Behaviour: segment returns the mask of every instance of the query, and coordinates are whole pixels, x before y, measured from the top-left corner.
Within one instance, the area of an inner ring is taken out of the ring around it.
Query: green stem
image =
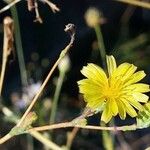
[[[98,25],[94,27],[95,31],[97,37],[98,45],[100,52],[100,54],[102,61],[103,68],[106,69],[106,58],[105,60],[106,56],[106,51],[105,47],[102,33],[101,29],[102,28]],[[102,131],[102,133],[103,143],[106,150],[113,150],[113,143],[112,138],[110,133],[107,132],[109,131]]]
[[[27,150],[34,150],[33,137],[30,135],[28,133],[26,139],[27,137]]]
[[[28,85],[27,78],[27,74],[26,70],[24,57],[22,44],[21,37],[19,22],[17,10],[15,6],[13,6],[9,9],[11,10],[12,17],[14,21],[15,32],[15,36],[16,50],[17,52],[19,65],[21,77],[21,81],[23,86],[27,86]]]
[[[103,147],[104,145],[105,150],[113,150],[114,148],[114,144],[113,137],[111,133],[112,132],[105,131],[107,130],[103,130],[102,133]],[[101,123],[102,126],[107,126],[103,123]]]
[[[102,28],[98,25],[94,27],[97,39],[98,43],[99,51],[100,49],[100,54],[102,61],[103,67],[106,68],[106,58],[105,60],[106,56],[106,52],[104,42],[102,33],[101,29]]]
[[[54,95],[53,103],[51,111],[50,120],[50,124],[54,123],[55,122],[55,118],[57,109],[58,101],[60,93],[64,79],[65,75],[65,72],[64,71],[60,71],[59,77],[58,80],[56,87],[56,89]]]
[[[58,146],[58,145],[54,143],[50,140],[48,139],[44,136],[38,132],[34,131],[30,131],[32,132],[29,132],[32,136],[42,143],[47,147],[50,149],[55,150],[62,150],[62,148]]]

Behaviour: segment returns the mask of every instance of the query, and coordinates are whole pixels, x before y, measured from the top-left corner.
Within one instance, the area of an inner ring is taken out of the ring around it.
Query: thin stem
[[[28,85],[27,78],[27,74],[26,70],[24,57],[22,44],[20,30],[18,15],[17,11],[15,6],[14,6],[10,8],[11,12],[11,13],[14,20],[15,33],[15,37],[16,49],[18,57],[19,66],[21,77],[21,81],[23,85],[23,86],[27,86]]]
[[[98,46],[100,51],[100,55],[102,60],[103,67],[106,68],[106,62],[105,58],[106,56],[106,52],[104,42],[102,33],[101,29],[102,28],[98,25],[94,27],[96,35],[98,42]]]
[[[48,139],[46,138],[41,134],[36,131],[30,131],[29,133],[35,138],[45,145],[47,145],[45,146],[53,150],[62,150],[60,146],[59,148],[59,146]]]
[[[51,9],[53,12],[54,13],[61,11],[60,10],[55,4],[48,0],[41,0],[46,3],[47,3],[47,4]]]
[[[14,23],[12,19],[13,18],[7,17],[5,17],[3,22],[4,30],[3,46],[3,52],[2,61],[2,65],[0,77],[0,96],[1,96],[3,84],[5,74],[6,66],[8,58],[8,57],[11,53],[13,50],[13,33]]]
[[[74,42],[74,38],[75,34],[72,34],[71,37],[71,39],[69,43],[65,48],[65,50],[64,48],[60,54],[59,58],[57,60],[48,74],[46,78],[38,91],[38,92],[33,99],[25,112],[21,118],[18,124],[16,125],[18,126],[22,125],[21,124],[24,120],[34,105],[38,99],[46,85],[54,71],[60,62],[61,60],[66,54],[72,46],[73,42]]]
[[[28,134],[26,135],[27,143],[27,150],[34,150],[33,137]]]
[[[0,14],[1,13],[9,9],[17,3],[21,1],[22,0],[15,0],[13,1],[0,10]],[[7,2],[5,3],[8,3],[7,0],[3,0]]]
[[[33,99],[31,103],[25,112],[17,125],[18,126],[20,126],[22,122],[23,122],[27,115],[30,111],[38,99],[40,95],[45,87],[51,76],[55,69],[59,63],[59,60],[60,62],[61,58],[59,58],[54,65],[50,71],[47,77],[46,78],[38,91],[38,92]]]
[[[64,122],[66,123],[61,123],[50,125],[43,126],[37,127],[30,129],[29,128],[29,132],[32,131],[43,131],[56,129],[63,128],[73,127],[73,126],[72,122]]]
[[[71,149],[71,146],[74,139],[79,130],[79,128],[75,127],[74,127],[72,131],[69,133],[68,134],[67,142],[66,146],[68,149],[69,150]]]
[[[129,4],[132,5],[141,7],[145,8],[150,9],[150,3],[142,1],[134,0],[114,0],[116,1]]]
[[[55,118],[57,110],[58,101],[59,97],[63,82],[65,76],[65,72],[63,71],[61,72],[60,70],[60,73],[56,87],[55,94],[54,92],[54,97],[52,106],[50,118],[50,124],[53,124],[55,122]]]
[[[6,134],[5,136],[0,139],[0,145],[7,141],[11,138],[13,137],[9,134]]]
[[[3,84],[5,72],[7,62],[7,58],[9,57],[4,57],[6,58],[3,58],[2,62],[2,66],[0,78],[0,95],[1,97]]]
[[[96,130],[100,130],[115,131],[125,131],[129,130],[127,131],[136,130],[137,128],[137,126],[135,124],[127,126],[123,126],[111,127],[95,126],[89,125],[85,125],[87,126],[73,124],[72,122],[64,122],[66,123],[61,123],[50,125],[42,126],[38,127],[34,127],[34,128],[28,130],[28,132],[33,131],[43,131],[57,129],[61,128],[76,127],[86,129]]]
[[[34,2],[35,8],[36,19],[34,21],[36,22],[43,23],[43,21],[39,13],[38,4],[39,3],[35,0]]]
[[[112,132],[104,131],[106,130],[102,131],[102,135],[103,145],[105,149],[106,150],[113,150],[114,146],[113,137],[111,133]],[[100,124],[103,126],[105,126],[105,124],[103,123]]]

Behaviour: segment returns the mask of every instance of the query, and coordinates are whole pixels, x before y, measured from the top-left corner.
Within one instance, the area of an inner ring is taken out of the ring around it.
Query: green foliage
[[[139,111],[137,118],[136,117],[137,123],[137,128],[141,128],[139,129],[150,127],[150,102],[144,105],[144,110],[143,111]]]
[[[37,120],[37,116],[35,112],[30,112],[27,116],[23,122],[20,126],[16,126],[13,128],[12,129],[9,134],[12,136],[18,135],[26,133],[27,130],[30,129],[32,124]]]

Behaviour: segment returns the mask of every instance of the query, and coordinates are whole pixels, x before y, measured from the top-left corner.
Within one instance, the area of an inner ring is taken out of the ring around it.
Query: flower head
[[[86,12],[85,15],[85,19],[88,26],[90,27],[94,27],[98,25],[99,25],[100,21],[100,20],[102,17],[102,15],[98,9],[91,7],[93,8],[89,8]]]
[[[91,63],[86,66],[85,65],[81,71],[81,73],[88,79],[85,79],[78,81],[79,88],[81,93],[83,94],[85,101],[87,104],[87,106],[95,112],[97,112],[101,110],[103,111],[102,113],[101,120],[105,122],[105,123],[109,122],[112,117],[117,115],[118,113],[120,117],[123,121],[126,117],[126,113],[133,117],[137,116],[135,109],[135,108],[142,111],[143,107],[140,103],[140,102],[145,103],[147,102],[149,97],[143,93],[149,92],[150,91],[150,87],[148,84],[140,83],[136,83],[145,77],[145,75],[144,71],[140,71],[136,72],[137,68],[137,67],[132,64],[128,63],[125,63],[121,64],[117,67],[115,59],[113,56],[108,56],[106,57],[107,63],[108,75],[105,73],[103,69],[96,65]]]
[[[66,55],[66,56],[62,58],[62,59],[58,65],[58,68],[60,72],[67,72],[70,68],[70,59],[68,55]]]

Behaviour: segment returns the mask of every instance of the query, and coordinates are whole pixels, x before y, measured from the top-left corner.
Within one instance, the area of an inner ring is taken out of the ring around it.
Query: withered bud
[[[75,29],[76,31],[75,26],[75,25],[71,23],[70,23],[66,25],[64,31],[67,32],[71,35],[75,34]]]

